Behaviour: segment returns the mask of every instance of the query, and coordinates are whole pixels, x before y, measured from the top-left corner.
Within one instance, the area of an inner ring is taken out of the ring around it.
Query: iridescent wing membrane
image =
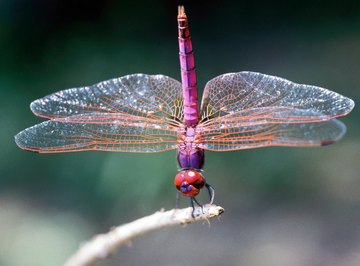
[[[133,74],[116,79],[108,80],[92,86],[65,90],[50,95],[31,103],[31,109],[36,115],[51,119],[23,131],[16,135],[16,142],[21,148],[38,152],[48,153],[92,150],[138,152],[155,152],[175,149],[179,126],[183,120],[183,104],[181,83],[163,75]],[[346,129],[343,123],[332,118],[345,115],[350,112],[354,105],[352,100],[336,93],[322,88],[294,83],[277,77],[251,72],[241,72],[221,75],[209,81],[205,88],[201,106],[202,143],[200,147],[208,150],[219,151],[235,150],[268,146],[315,146],[329,144],[341,138]]]
[[[44,122],[24,130],[15,137],[16,142],[21,148],[42,153],[69,152],[75,151],[92,150],[138,152],[157,152],[176,148],[177,128],[183,117],[183,104],[181,83],[167,76],[157,75],[134,74],[106,81],[91,86],[71,89],[60,91],[35,101],[31,103],[31,110],[37,115],[51,120]]]
[[[333,143],[343,136],[346,130],[345,124],[333,118],[345,115],[351,111],[355,103],[350,99],[329,90],[314,86],[293,83],[285,79],[253,72],[240,72],[221,75],[209,81],[205,88],[201,106],[201,125],[203,132],[203,141],[202,148],[215,151],[225,151],[272,146],[318,146]]]

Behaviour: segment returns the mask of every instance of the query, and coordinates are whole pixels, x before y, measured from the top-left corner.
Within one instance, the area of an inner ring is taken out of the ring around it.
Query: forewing
[[[120,113],[133,115],[150,118],[155,118],[163,120],[168,120],[183,121],[183,107],[181,83],[167,76],[161,75],[134,74],[105,81],[99,83],[91,86],[63,90],[52,94],[31,103],[30,107],[34,114],[46,118],[58,118],[89,113]]]
[[[206,127],[203,130],[201,148],[214,151],[228,151],[263,147],[270,146],[296,146],[301,147],[326,145],[335,142],[345,134],[346,128],[343,123],[335,119],[329,121],[318,123],[312,123],[300,124],[296,123],[292,124],[261,124],[244,126],[240,125],[233,127],[228,127],[225,122],[216,129],[214,128],[210,129]]]
[[[76,115],[64,118],[56,118],[52,120],[46,121],[24,130],[15,136],[15,140],[18,146],[24,149],[41,153],[48,153],[71,152],[90,150],[133,152],[159,152],[176,148],[177,133],[177,129],[166,122],[142,117],[122,114],[100,113],[91,113]]]
[[[217,77],[209,81],[206,85],[203,96],[201,107],[202,121],[219,118],[228,114],[237,115],[245,121],[249,121],[254,118],[266,121],[266,123],[305,123],[321,121],[325,121],[332,118],[345,115],[351,111],[354,106],[354,102],[350,99],[330,90],[314,86],[299,84],[277,77],[251,72],[228,73]]]

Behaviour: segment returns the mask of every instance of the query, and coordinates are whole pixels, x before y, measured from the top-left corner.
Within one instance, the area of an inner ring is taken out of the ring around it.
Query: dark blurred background
[[[41,155],[20,150],[15,144],[13,136],[20,131],[42,121],[31,113],[29,106],[31,101],[62,89],[92,84],[107,79],[133,73],[164,74],[180,80],[177,35],[177,4],[184,4],[189,18],[196,59],[199,87],[203,88],[207,80],[222,73],[249,70],[280,76],[296,82],[321,86],[338,92],[358,101],[360,96],[360,1],[163,1],[21,0],[0,0],[0,140],[0,265],[61,265],[80,243],[97,233],[105,232],[111,227],[152,213],[161,208],[172,209],[175,203],[175,189],[172,182],[177,169],[174,151],[156,154],[136,154],[89,152],[49,155]],[[139,239],[100,265],[360,265],[360,113],[356,107],[349,116],[341,119],[348,126],[348,133],[339,143],[322,148],[271,148],[224,153],[207,153],[205,172],[207,179],[217,189],[216,202],[227,210],[221,219],[212,221],[210,226],[206,223],[158,231]],[[181,203],[186,206],[188,202],[184,198]]]

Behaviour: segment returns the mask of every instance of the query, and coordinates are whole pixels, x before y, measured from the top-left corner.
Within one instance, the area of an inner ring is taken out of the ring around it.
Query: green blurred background
[[[112,226],[130,221],[163,208],[174,208],[176,192],[172,182],[177,168],[174,151],[156,154],[133,154],[92,152],[44,155],[22,151],[15,145],[13,136],[23,129],[43,121],[31,113],[29,106],[31,101],[62,89],[92,84],[107,79],[133,73],[164,74],[180,80],[177,37],[177,5],[184,2],[189,19],[196,59],[199,87],[203,88],[207,80],[222,73],[249,70],[280,76],[296,82],[321,86],[338,92],[358,101],[360,94],[360,1],[212,1],[165,1],[21,0],[0,0],[0,7],[0,140],[0,265],[61,265],[80,243],[97,233],[105,232]],[[126,247],[100,265],[360,265],[360,113],[357,107],[349,116],[342,119],[347,125],[348,133],[339,143],[318,149],[288,148],[271,148],[224,153],[207,153],[205,172],[207,179],[216,189],[216,202],[225,208],[226,212],[220,219],[211,222],[155,232],[136,240],[131,247]]]

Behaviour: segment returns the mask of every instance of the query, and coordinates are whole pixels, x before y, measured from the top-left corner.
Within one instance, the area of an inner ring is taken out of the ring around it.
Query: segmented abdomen
[[[192,47],[192,43],[188,26],[188,23],[186,15],[182,6],[180,6],[178,16],[178,29],[179,51],[182,84],[184,101],[184,123],[189,126],[193,126],[197,124],[199,119],[198,110],[198,106],[197,87],[195,67],[193,50]]]

